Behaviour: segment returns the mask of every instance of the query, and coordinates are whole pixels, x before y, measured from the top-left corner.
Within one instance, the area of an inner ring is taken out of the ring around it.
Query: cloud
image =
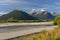
[[[0,0],[0,5],[9,5],[20,4],[26,4],[27,2],[20,0],[21,1],[17,0]]]
[[[38,6],[40,4],[38,3],[29,1],[21,0],[0,0],[0,5],[34,5]]]
[[[7,12],[0,12],[0,15],[3,15],[9,13]]]

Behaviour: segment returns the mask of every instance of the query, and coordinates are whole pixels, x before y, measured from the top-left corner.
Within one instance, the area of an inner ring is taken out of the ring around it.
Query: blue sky
[[[32,10],[33,9],[44,9],[50,12],[58,12],[59,14],[60,10],[60,0],[0,0],[0,15],[5,14],[11,11],[16,9],[21,10],[28,12]]]

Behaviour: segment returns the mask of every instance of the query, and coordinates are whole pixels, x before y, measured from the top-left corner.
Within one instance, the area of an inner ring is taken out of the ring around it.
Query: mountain
[[[39,9],[39,10],[32,11],[34,12],[30,14],[33,14],[31,15],[37,18],[39,20],[52,20],[56,17],[49,12],[43,9]]]
[[[0,16],[0,20],[34,20],[36,18],[32,16],[23,11],[19,10],[15,10],[7,14]]]

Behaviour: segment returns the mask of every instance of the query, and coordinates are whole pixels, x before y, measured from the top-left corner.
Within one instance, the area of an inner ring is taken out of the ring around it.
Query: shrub
[[[54,21],[54,25],[60,25],[60,16],[56,17]]]

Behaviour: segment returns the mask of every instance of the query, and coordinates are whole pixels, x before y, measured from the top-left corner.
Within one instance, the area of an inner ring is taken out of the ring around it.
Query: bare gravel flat
[[[56,25],[55,27],[52,22],[44,22],[40,23],[8,23],[8,25],[4,24],[3,23],[1,27],[0,25],[0,40],[8,39],[20,36],[25,35],[31,34],[34,33],[39,32],[43,30],[51,30],[55,29]],[[4,26],[5,25],[7,26]]]

